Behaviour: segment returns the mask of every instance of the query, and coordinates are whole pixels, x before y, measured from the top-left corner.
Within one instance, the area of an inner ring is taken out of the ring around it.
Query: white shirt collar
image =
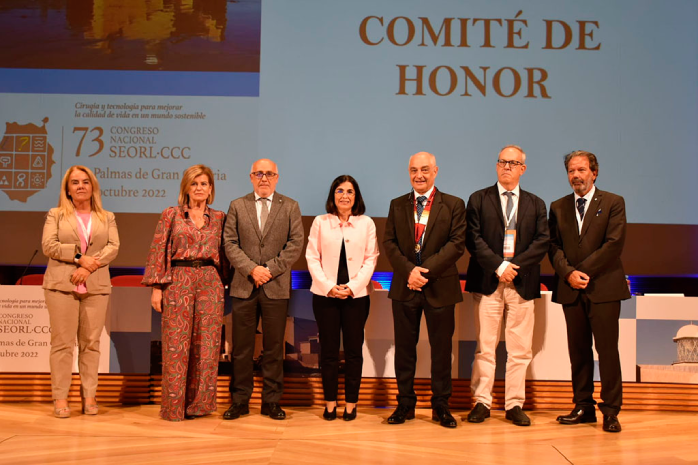
[[[425,196],[428,200],[432,193],[435,188],[435,186],[432,186],[427,192],[423,194],[418,194],[413,188],[413,193],[415,197],[415,201],[418,197],[422,196]]]
[[[508,192],[508,190],[501,185],[499,181],[498,180],[497,185],[500,197],[504,192]],[[510,191],[514,193],[515,197],[519,198],[520,196],[520,188],[518,183],[513,190]]]
[[[575,191],[574,196],[575,200],[575,204],[576,206],[577,199],[582,198],[586,199],[587,201],[585,205],[588,205],[592,199],[594,195],[596,190],[595,185],[593,185],[591,190],[585,195],[583,197],[579,196]]]
[[[255,201],[257,201],[263,197],[259,196],[255,191],[254,193],[255,197]],[[273,193],[267,197],[266,198],[273,202],[273,199],[274,193]]]

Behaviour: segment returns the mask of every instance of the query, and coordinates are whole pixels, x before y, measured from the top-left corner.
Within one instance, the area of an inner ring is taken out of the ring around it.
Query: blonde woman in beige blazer
[[[87,167],[76,165],[67,170],[62,180],[58,207],[50,210],[47,215],[43,231],[42,250],[49,259],[43,282],[46,303],[49,312],[51,329],[51,345],[50,362],[54,416],[67,419],[70,415],[68,396],[72,375],[73,352],[76,338],[79,346],[78,363],[81,382],[82,409],[84,414],[95,415],[99,412],[96,397],[98,374],[100,336],[104,327],[111,286],[108,265],[118,254],[119,240],[114,214],[102,208],[99,184],[93,172]]]

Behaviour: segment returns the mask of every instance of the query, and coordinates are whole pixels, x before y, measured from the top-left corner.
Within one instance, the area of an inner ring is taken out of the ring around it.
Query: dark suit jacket
[[[564,197],[551,204],[549,223],[551,233],[550,260],[556,273],[553,291],[553,301],[562,304],[572,304],[581,292],[585,292],[591,302],[599,303],[629,299],[630,295],[620,257],[624,244],[626,229],[625,205],[623,197],[596,188],[594,197],[591,201],[583,220],[581,235],[579,234],[576,219],[574,193]],[[590,275],[590,282],[585,290],[573,289],[564,278],[575,269]]]
[[[441,307],[454,304],[463,300],[456,263],[464,252],[465,232],[465,205],[462,199],[436,190],[422,244],[422,267],[430,271],[425,276],[430,280],[422,289],[430,306]],[[383,244],[388,258],[393,268],[393,274],[389,298],[398,301],[407,301],[413,299],[416,292],[407,288],[408,276],[416,265],[415,242],[414,199],[412,192],[392,200],[386,225]]]
[[[298,202],[275,191],[264,231],[260,231],[257,217],[254,192],[231,202],[226,221],[223,237],[226,254],[233,268],[233,278],[230,287],[230,295],[239,298],[248,298],[254,289],[254,282],[249,274],[257,265],[266,265],[274,279],[261,286],[267,297],[273,299],[290,299],[291,277],[291,267],[301,254],[304,240],[304,230]]]
[[[487,295],[492,294],[497,288],[499,281],[495,271],[503,261],[503,246],[505,227],[505,220],[502,212],[500,195],[496,184],[491,187],[477,191],[470,196],[467,207],[466,218],[467,223],[466,236],[466,246],[471,255],[467,273],[466,290]],[[514,256],[511,262],[519,266],[518,273],[513,282],[517,291],[522,298],[529,300],[540,297],[540,263],[549,249],[549,233],[545,203],[538,197],[521,189],[516,217],[516,240]]]

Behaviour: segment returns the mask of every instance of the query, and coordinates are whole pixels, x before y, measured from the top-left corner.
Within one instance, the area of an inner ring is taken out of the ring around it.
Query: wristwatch
[[[75,263],[79,263],[78,262],[83,255],[83,254],[79,252],[75,254],[74,261]]]

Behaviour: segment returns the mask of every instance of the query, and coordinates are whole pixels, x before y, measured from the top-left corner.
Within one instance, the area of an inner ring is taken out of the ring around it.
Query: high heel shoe
[[[82,404],[82,408],[83,414],[88,415],[97,415],[99,410],[99,408],[98,404],[91,404],[89,405],[85,404],[85,400],[83,398]]]
[[[326,406],[323,415],[323,419],[330,421],[335,420],[337,417],[337,410],[336,405],[334,409],[331,413],[328,411]]]
[[[348,413],[346,409],[346,407],[343,414],[343,420],[346,421],[351,421],[355,419],[356,419],[357,413],[357,409],[356,405],[352,411],[353,412]]]
[[[56,400],[54,400],[54,416],[57,418],[69,418],[71,414],[70,408],[67,404],[65,407],[57,407],[56,404]]]

